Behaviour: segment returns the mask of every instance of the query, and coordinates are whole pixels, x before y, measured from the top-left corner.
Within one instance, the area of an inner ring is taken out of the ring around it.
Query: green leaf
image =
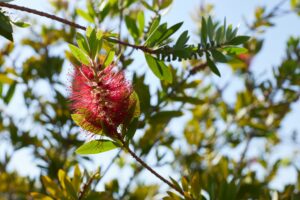
[[[239,47],[223,47],[225,48],[221,48],[229,54],[234,55],[238,55],[243,53],[247,53],[249,51],[245,48]]]
[[[46,190],[50,195],[58,198],[62,198],[63,197],[60,189],[57,183],[54,182],[50,177],[46,176],[42,176],[41,179],[44,186]]]
[[[155,29],[149,36],[145,42],[145,46],[152,47],[154,47],[156,45],[158,40],[162,37],[163,37],[164,34],[167,30],[167,23],[164,23],[162,24]]]
[[[94,29],[87,31],[87,37],[90,49],[90,50],[89,54],[93,61],[95,59],[98,54],[98,53],[102,47],[102,36],[101,32],[97,31],[95,30],[97,29]]]
[[[97,14],[94,7],[94,3],[92,1],[88,1],[87,4],[87,9],[89,14],[92,18],[96,17]]]
[[[66,177],[66,174],[64,170],[60,169],[59,169],[58,173],[58,177],[60,184],[61,185],[64,190],[65,188],[65,181],[64,181]]]
[[[30,26],[30,24],[27,24],[29,23],[19,21],[15,22],[12,21],[13,24],[21,28],[26,28]]]
[[[194,196],[198,198],[200,197],[201,191],[201,184],[200,177],[199,173],[197,173],[193,175],[191,182],[191,192],[193,195]]]
[[[171,69],[167,67],[163,61],[160,61],[155,58],[149,54],[145,54],[145,57],[148,65],[152,71],[159,79],[167,81],[168,83],[172,83],[173,79]]]
[[[0,83],[3,83],[10,84],[14,83],[14,80],[8,77],[4,74],[0,74]]]
[[[167,39],[176,32],[177,32],[178,29],[182,26],[183,22],[179,22],[181,23],[178,23],[174,25],[165,31],[156,43],[157,44],[159,45],[160,44]]]
[[[74,168],[74,174],[72,179],[72,183],[75,190],[75,191],[79,191],[81,182],[81,172],[79,167],[77,163]]]
[[[89,54],[90,50],[89,45],[86,38],[81,34],[78,32],[76,34],[76,40],[78,45],[80,49],[85,51],[85,53]]]
[[[77,199],[77,190],[76,192],[71,182],[69,177],[65,176],[63,182],[64,180],[64,183],[67,193],[68,196],[74,198],[72,199]]]
[[[215,61],[225,63],[227,62],[227,60],[226,56],[221,53],[220,51],[216,50],[212,49],[214,50],[211,50],[211,53]]]
[[[132,109],[132,115],[131,113],[132,118],[138,118],[140,115],[140,101],[138,96],[136,92],[134,91],[129,98],[129,104],[131,108],[132,106],[133,111]]]
[[[93,17],[87,12],[83,11],[85,10],[80,9],[76,9],[76,13],[84,19],[89,22],[93,23],[94,21]]]
[[[144,7],[148,9],[148,10],[155,11],[153,7],[152,9],[152,6],[148,4],[145,0],[142,0],[141,2],[144,6]]]
[[[9,88],[4,98],[4,102],[7,104],[10,102],[15,92],[16,87],[17,83],[15,81]]]
[[[135,118],[134,118],[130,124],[129,123],[128,129],[125,135],[126,135],[126,137],[127,141],[133,138],[134,135],[137,129],[139,121],[137,117]]]
[[[46,195],[35,192],[31,192],[30,195],[31,198],[38,200],[54,200],[54,199]]]
[[[71,62],[72,65],[76,67],[81,65],[81,64],[70,51],[65,51],[65,55],[67,59]]]
[[[208,37],[210,41],[213,41],[214,33],[214,26],[211,16],[209,16],[207,23],[207,31]]]
[[[183,191],[179,184],[179,182],[175,180],[171,177],[169,177],[171,180],[173,184],[179,191]]]
[[[249,40],[251,38],[248,36],[238,36],[232,39],[232,40],[227,43],[227,44],[232,45],[238,45],[243,44]]]
[[[224,36],[224,27],[222,26],[217,29],[215,37],[215,42],[216,40],[217,45],[221,44],[222,41]]]
[[[7,17],[0,9],[0,35],[1,35],[7,39],[13,42],[13,38],[12,33],[13,31],[11,23],[10,25],[10,21],[9,17]]]
[[[178,101],[186,103],[188,103],[196,105],[203,104],[204,102],[204,101],[200,99],[195,97],[181,96],[173,96],[169,98],[175,101]]]
[[[115,53],[114,51],[109,51],[109,52],[105,59],[104,64],[103,63],[104,68],[110,65],[114,59]]]
[[[138,28],[141,35],[144,31],[145,25],[145,19],[144,12],[142,11],[140,11],[137,16],[138,24]]]
[[[86,29],[86,36],[89,37],[90,37],[91,34],[94,30],[95,29],[90,26],[89,25]]]
[[[126,26],[129,32],[134,39],[137,39],[139,37],[140,33],[140,32],[137,26],[136,21],[136,20],[131,17],[127,15],[126,17],[125,15],[125,20]]]
[[[189,39],[188,32],[189,31],[184,31],[180,36],[177,41],[174,47],[177,48],[183,48],[186,44]]]
[[[97,154],[112,150],[116,148],[118,148],[117,144],[112,141],[108,140],[101,139],[99,140],[93,140],[84,144],[77,149],[76,150],[75,152],[78,154],[84,155],[91,154]]]
[[[231,39],[232,35],[232,30],[233,28],[231,24],[227,27],[226,34],[226,41],[230,41],[232,38]]]
[[[88,131],[95,134],[101,134],[99,135],[103,134],[103,132],[102,128],[98,127],[95,126],[86,120],[86,116],[83,114],[72,114],[71,117],[75,123],[79,126],[84,130]]]
[[[221,75],[217,67],[213,61],[207,56],[207,63],[209,67],[212,71],[214,73],[220,77],[221,77]]]
[[[73,56],[81,63],[88,66],[90,65],[90,60],[89,56],[85,53],[84,52],[84,51],[75,46],[71,44],[69,44],[69,47]]]
[[[224,18],[223,27],[222,35],[221,36],[221,43],[225,42],[226,38],[227,26],[226,18]]]
[[[159,112],[154,115],[149,119],[150,123],[156,124],[157,123],[165,123],[169,121],[170,120],[175,117],[179,117],[183,115],[184,114],[180,111],[162,111],[160,112]]]
[[[0,98],[2,98],[3,89],[3,85],[0,81]]]
[[[173,0],[162,0],[164,1],[160,1],[160,8],[161,10],[166,8],[170,6],[172,4]]]
[[[204,17],[202,17],[201,28],[201,43],[204,45],[208,44],[207,43],[207,26],[206,21]]]
[[[151,24],[149,30],[147,34],[148,34],[148,38],[147,36],[148,39],[154,32],[158,28],[160,21],[160,17],[156,17],[156,19],[155,17]]]

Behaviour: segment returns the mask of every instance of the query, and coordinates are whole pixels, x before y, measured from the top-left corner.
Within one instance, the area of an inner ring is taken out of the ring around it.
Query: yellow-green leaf
[[[91,154],[96,154],[112,150],[118,147],[117,144],[112,141],[108,140],[100,139],[102,140],[93,140],[84,144],[78,148],[75,152],[78,154],[84,155]]]

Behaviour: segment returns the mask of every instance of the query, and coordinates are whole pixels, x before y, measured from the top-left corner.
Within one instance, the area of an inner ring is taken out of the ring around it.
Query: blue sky
[[[264,72],[264,76],[270,76],[271,68],[279,64],[283,57],[286,41],[290,35],[299,36],[300,34],[300,20],[293,14],[273,20],[277,26],[270,29],[262,35],[266,40],[261,54],[258,55],[253,62],[253,70],[258,76]],[[259,5],[265,5],[269,8],[278,3],[276,0],[269,1],[257,0],[225,0],[222,1],[218,0],[208,0],[205,2],[215,4],[214,16],[222,20],[225,16],[228,22],[234,25],[240,25],[240,33],[243,34],[246,30],[244,23],[243,18],[250,22],[254,19],[254,8]],[[174,0],[174,3],[170,11],[164,16],[163,21],[167,21],[170,25],[184,20],[184,24],[181,30],[186,30],[195,31],[194,21],[190,17],[198,11],[195,9],[200,7],[200,1],[192,0]],[[18,169],[22,174],[35,176],[38,175],[38,171],[31,163],[31,159],[23,159],[32,153],[28,150],[22,150],[15,155],[11,164],[10,165],[11,169]],[[298,119],[300,119],[300,108],[299,102],[293,106],[294,111],[285,119],[285,125],[282,130],[281,135],[286,134],[295,129],[300,130]],[[13,3],[30,7],[45,11],[49,11],[51,7],[43,2],[46,0],[16,0]],[[118,151],[113,151],[95,156],[97,157],[95,165],[89,167],[94,170],[96,166],[106,166],[111,157]],[[221,85],[231,79],[231,71],[221,68],[222,74],[222,78],[215,77],[215,81]],[[234,93],[242,88],[234,85],[227,95],[228,101],[231,101]],[[286,147],[287,143],[284,147],[279,147],[278,150],[288,154],[292,151],[291,147]],[[116,169],[112,169],[111,173],[105,178],[107,179],[118,176],[116,173]],[[41,18],[33,15],[28,15],[29,20],[41,20]],[[146,172],[145,174],[151,182],[153,180],[152,176]],[[170,170],[166,169],[162,169],[165,173],[163,174],[170,174]],[[150,82],[156,78],[150,76],[147,81]],[[18,16],[21,12],[12,12],[13,15]],[[49,19],[42,19],[43,22],[49,23]],[[287,172],[283,172],[283,177],[292,170],[288,170]],[[0,156],[3,155],[3,152],[0,146]],[[284,7],[288,9],[289,4],[287,2]],[[16,30],[16,37],[18,37],[18,30]],[[123,176],[125,180],[128,174]],[[278,181],[284,181],[281,177]],[[140,64],[143,64],[144,60],[142,60]]]

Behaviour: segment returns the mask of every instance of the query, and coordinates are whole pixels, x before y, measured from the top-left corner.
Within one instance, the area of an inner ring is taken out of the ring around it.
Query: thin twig
[[[265,21],[263,20],[267,20],[274,17],[278,17],[280,15],[277,13],[284,3],[288,1],[289,0],[282,0],[276,4],[268,13],[259,20]],[[244,20],[246,24],[249,29],[248,31],[254,31],[256,29],[255,24],[251,25],[247,23],[246,19],[244,17]],[[285,12],[279,14],[282,15],[288,14],[291,12],[289,11],[290,12],[285,11]]]
[[[79,194],[78,199],[79,200],[83,199],[83,198],[87,192],[94,179],[95,179],[98,174],[98,172],[97,172],[93,174],[90,178],[86,184],[85,183],[82,189]]]
[[[269,12],[270,13],[263,18],[267,19],[273,17],[275,14],[286,1],[287,3],[287,0],[282,0],[277,4],[273,7],[273,9]]]
[[[29,13],[40,16],[48,18],[70,26],[78,29],[85,30],[86,30],[86,27],[80,25],[74,22],[61,18],[51,14],[33,9],[8,3],[0,2],[0,7],[5,7],[11,9],[17,10]],[[134,49],[138,49],[151,54],[155,53],[155,50],[153,50],[145,46],[143,46],[131,44],[127,42],[119,40],[120,39],[104,38],[112,42],[118,43],[118,44],[134,48]]]
[[[62,23],[78,29],[86,30],[86,27],[80,25],[70,21],[56,16],[51,14],[33,9],[25,7],[12,4],[1,2],[0,3],[0,7],[4,7],[16,10],[18,10],[29,13],[37,15],[51,19]]]
[[[122,144],[124,149],[126,149],[131,156],[145,168],[154,175],[162,181],[168,185],[179,193],[184,196],[184,195],[183,191],[178,188],[172,183],[166,179],[157,172],[146,163],[138,156],[131,150],[122,137],[119,133],[116,133],[116,135]]]
[[[246,144],[244,149],[241,155],[241,157],[237,165],[235,172],[235,176],[237,177],[241,170],[243,165],[243,163],[246,157],[246,155],[249,149],[251,141],[253,138],[252,134],[248,135],[248,136],[246,140]]]

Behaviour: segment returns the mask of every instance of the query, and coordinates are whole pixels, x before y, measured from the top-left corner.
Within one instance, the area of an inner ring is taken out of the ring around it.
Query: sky
[[[274,20],[276,27],[270,29],[261,36],[266,39],[261,53],[253,60],[253,72],[262,79],[269,76],[273,67],[279,64],[283,57],[286,41],[290,35],[300,36],[300,20],[295,15],[291,14]],[[242,34],[246,32],[246,28],[243,20],[245,19],[250,22],[254,19],[253,11],[256,6],[265,5],[270,8],[277,4],[279,0],[221,0],[206,0],[205,3],[211,3],[215,5],[214,15],[221,20],[225,17],[229,23],[240,27],[239,33]],[[200,7],[200,1],[196,0],[175,0],[170,10],[162,19],[171,25],[183,21],[184,23],[181,30],[186,30],[195,31],[194,21],[192,20],[191,16],[196,14],[196,9]],[[20,150],[14,157],[10,165],[10,169],[17,169],[23,175],[37,176],[39,173],[38,169],[32,165],[30,157],[31,150]],[[293,105],[293,111],[285,120],[281,133],[282,137],[295,129],[300,130],[298,119],[300,119],[300,108],[299,103]],[[12,3],[49,12],[51,7],[44,3],[44,0],[17,0]],[[96,166],[102,166],[104,169],[108,162],[117,152],[116,150],[95,156],[95,165],[88,166],[92,169],[96,169]],[[283,182],[293,181],[293,169],[288,169],[284,171],[280,171],[279,178],[275,181],[274,186],[280,188]],[[224,84],[231,79],[231,71],[221,68],[222,74],[222,78],[214,77],[215,81],[220,85]],[[234,93],[242,89],[238,84],[235,84],[225,96],[229,102],[233,100]],[[293,148],[285,143],[285,146],[277,149],[283,156],[292,152]],[[115,174],[118,168],[113,168],[103,181],[104,182],[112,177],[120,176],[120,174]],[[28,21],[35,19],[43,22],[48,23],[49,19],[42,19],[36,16],[28,15]],[[151,174],[144,172],[143,177],[149,178],[149,182],[154,181]],[[165,174],[170,174],[169,168],[159,169]],[[5,146],[0,147],[0,156],[3,156]],[[150,75],[147,80],[150,84],[155,77]],[[15,30],[15,37],[21,36],[19,30]],[[176,129],[182,130],[181,123],[177,123]],[[258,144],[258,149],[250,154],[259,154],[259,150],[260,146]],[[121,173],[125,181],[129,174]],[[12,15],[18,16],[21,12],[12,12]],[[284,7],[288,9],[289,5],[287,2]],[[127,168],[122,172],[129,172]],[[141,65],[145,60],[141,60]],[[19,104],[15,102],[15,106]],[[291,177],[290,179],[283,177]],[[239,80],[232,80],[234,82]],[[137,55],[139,58],[141,55]]]

